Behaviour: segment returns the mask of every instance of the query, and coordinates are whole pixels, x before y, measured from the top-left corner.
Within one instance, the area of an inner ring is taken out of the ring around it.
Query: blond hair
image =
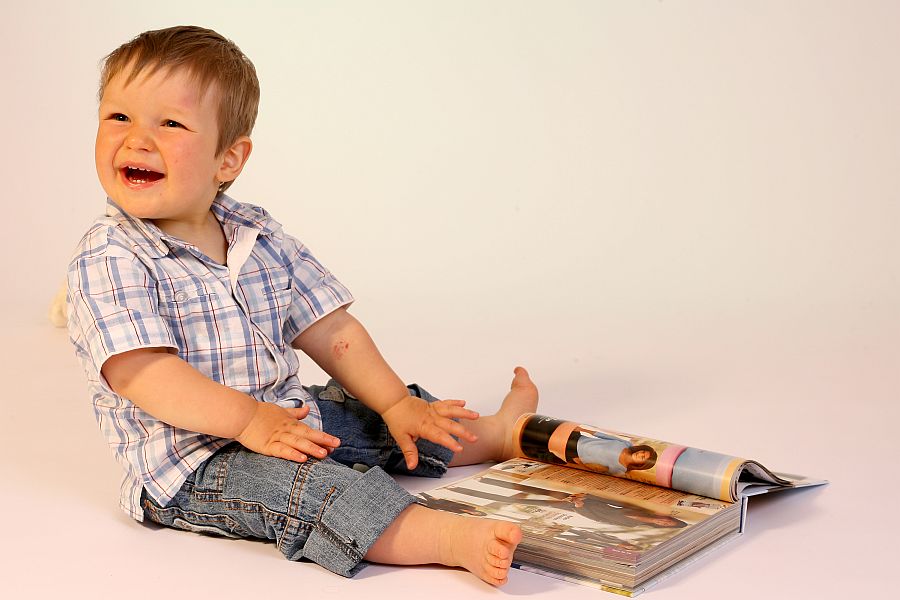
[[[196,81],[202,95],[213,85],[219,91],[217,156],[230,146],[241,136],[250,136],[257,116],[260,92],[256,72],[252,63],[235,44],[215,31],[195,26],[178,26],[169,28],[144,32],[119,47],[103,59],[99,95],[100,99],[111,79],[129,69],[126,85],[147,69],[150,76],[160,70],[186,69]],[[223,182],[220,191],[227,189],[231,182]]]

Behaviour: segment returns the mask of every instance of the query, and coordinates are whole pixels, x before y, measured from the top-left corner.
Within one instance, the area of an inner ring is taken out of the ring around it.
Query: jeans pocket
[[[240,445],[235,442],[219,450],[194,473],[190,494],[192,498],[205,501],[214,501],[222,497],[229,468]]]
[[[192,520],[180,517],[174,517],[171,523],[171,527],[201,534],[220,536],[235,539],[247,537],[233,520],[225,515],[205,515],[193,514],[189,516]],[[186,513],[183,517],[189,517]]]
[[[164,526],[204,534],[233,538],[249,537],[247,533],[230,515],[196,510],[199,506],[191,508],[187,505],[171,505],[167,507],[163,507],[145,496],[141,499],[145,516],[151,521]],[[179,493],[172,502],[186,501],[190,503],[191,501],[186,494]]]

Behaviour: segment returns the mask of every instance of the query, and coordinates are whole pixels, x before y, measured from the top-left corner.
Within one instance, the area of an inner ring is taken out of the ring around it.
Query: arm
[[[325,458],[328,450],[338,445],[338,439],[299,422],[309,412],[308,406],[298,409],[286,409],[274,404],[258,402],[249,396],[213,381],[164,348],[145,348],[114,355],[104,362],[101,371],[112,389],[154,417],[172,426],[224,438],[233,438],[249,449],[262,454],[303,462],[310,456]]]
[[[551,435],[548,441],[548,449],[551,453],[564,462],[567,462],[566,453],[566,448],[570,436],[573,431],[579,431],[579,427],[576,423],[566,422],[556,428]]]
[[[292,343],[293,347],[306,353],[327,373],[336,379],[348,392],[382,416],[396,442],[405,455],[407,467],[411,470],[417,465],[418,457],[415,440],[425,438],[457,452],[463,449],[452,435],[474,442],[477,438],[452,418],[476,419],[477,413],[463,408],[465,402],[460,400],[448,400],[431,403],[409,395],[408,389],[384,359],[366,330],[344,307],[320,319],[301,333]]]

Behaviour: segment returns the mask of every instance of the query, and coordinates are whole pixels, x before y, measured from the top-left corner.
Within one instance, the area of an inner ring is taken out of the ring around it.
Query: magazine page
[[[521,548],[524,556],[532,556],[531,562],[547,565],[560,550],[566,551],[576,564],[581,564],[579,552],[585,552],[585,557],[606,558],[622,564],[637,564],[647,559],[647,555],[675,537],[685,534],[722,512],[733,512],[723,526],[735,530],[739,516],[739,505],[690,494],[643,485],[634,482],[519,458],[507,461],[469,478],[420,494],[421,502],[431,508],[474,516],[488,516],[516,522],[522,527],[525,539]],[[547,556],[535,561],[535,553]]]
[[[733,502],[738,499],[742,486],[738,482],[745,480],[779,486],[791,486],[790,481],[780,478],[758,463],[740,458],[649,438],[622,433],[536,414],[526,414],[519,418],[514,429],[514,439],[519,456],[551,464],[562,465],[677,490],[701,496]]]

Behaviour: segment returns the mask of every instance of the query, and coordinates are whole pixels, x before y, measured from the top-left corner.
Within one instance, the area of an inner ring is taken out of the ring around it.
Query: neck
[[[225,264],[227,252],[227,240],[218,221],[210,209],[203,216],[195,221],[181,220],[154,220],[153,223],[159,227],[165,233],[198,247],[203,253],[221,264]]]

